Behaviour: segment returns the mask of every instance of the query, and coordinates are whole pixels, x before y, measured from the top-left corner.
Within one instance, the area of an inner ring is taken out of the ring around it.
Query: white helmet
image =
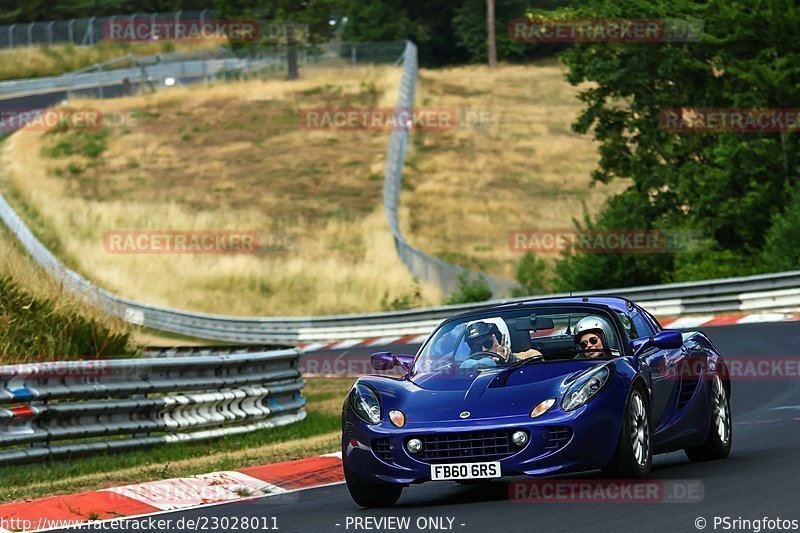
[[[614,329],[607,319],[595,315],[591,315],[583,318],[575,325],[573,338],[576,345],[579,345],[579,340],[582,335],[588,332],[595,332],[601,337],[604,346],[608,351],[617,346],[616,339],[614,333]]]

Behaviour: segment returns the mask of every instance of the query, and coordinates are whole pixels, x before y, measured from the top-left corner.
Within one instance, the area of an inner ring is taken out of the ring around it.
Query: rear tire
[[[347,487],[350,494],[355,503],[362,507],[367,508],[389,507],[395,504],[399,499],[403,489],[403,485],[365,483],[348,474],[345,467],[345,478]]]
[[[648,476],[652,465],[652,444],[649,421],[649,407],[645,393],[638,387],[634,387],[631,392],[626,403],[622,428],[616,452],[611,462],[602,469],[605,475],[614,478],[641,479]]]
[[[712,404],[712,411],[709,434],[706,440],[701,446],[685,449],[686,454],[690,461],[697,462],[727,458],[730,452],[732,443],[732,424],[729,395],[719,375],[715,375],[711,386]]]

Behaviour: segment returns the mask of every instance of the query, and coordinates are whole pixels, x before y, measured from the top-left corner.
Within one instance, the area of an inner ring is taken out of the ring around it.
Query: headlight
[[[607,382],[610,376],[610,371],[607,365],[603,365],[579,377],[573,385],[567,390],[562,401],[562,409],[565,411],[570,411],[578,408],[586,403],[598,393]]]
[[[536,418],[540,416],[549,410],[556,402],[556,398],[552,398],[545,400],[533,408],[530,413],[530,418]]]
[[[380,420],[381,409],[379,400],[375,392],[364,384],[357,383],[351,390],[350,395],[350,404],[354,411],[366,422],[372,424],[378,424]]]

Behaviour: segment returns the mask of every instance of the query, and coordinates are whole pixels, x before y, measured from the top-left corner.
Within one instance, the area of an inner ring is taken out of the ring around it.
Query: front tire
[[[389,507],[395,504],[399,499],[403,489],[403,485],[365,483],[351,475],[348,475],[347,468],[344,469],[346,484],[349,492],[355,503],[364,508],[370,508]]]
[[[609,477],[618,478],[638,479],[648,477],[652,464],[652,445],[649,421],[649,407],[646,396],[640,388],[636,387],[631,391],[626,405],[620,438],[614,457],[611,461],[602,471]]]
[[[712,408],[711,425],[708,437],[701,446],[684,449],[689,461],[696,462],[726,458],[730,453],[732,442],[732,424],[729,395],[719,375],[714,375],[711,389],[712,395]]]

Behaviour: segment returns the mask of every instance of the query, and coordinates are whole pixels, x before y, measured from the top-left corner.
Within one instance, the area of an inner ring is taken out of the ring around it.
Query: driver
[[[579,351],[576,358],[580,359],[585,358],[603,358],[611,354],[609,343],[611,336],[611,326],[604,318],[596,316],[587,316],[580,320],[575,327],[574,340],[575,344]]]
[[[542,356],[541,352],[533,349],[518,353],[513,353],[510,347],[506,345],[506,336],[502,334],[496,324],[482,321],[478,321],[468,326],[465,340],[472,354],[483,354],[487,356],[481,359],[471,358],[466,360],[461,366],[466,369],[473,366],[495,366],[509,364],[521,360]]]

